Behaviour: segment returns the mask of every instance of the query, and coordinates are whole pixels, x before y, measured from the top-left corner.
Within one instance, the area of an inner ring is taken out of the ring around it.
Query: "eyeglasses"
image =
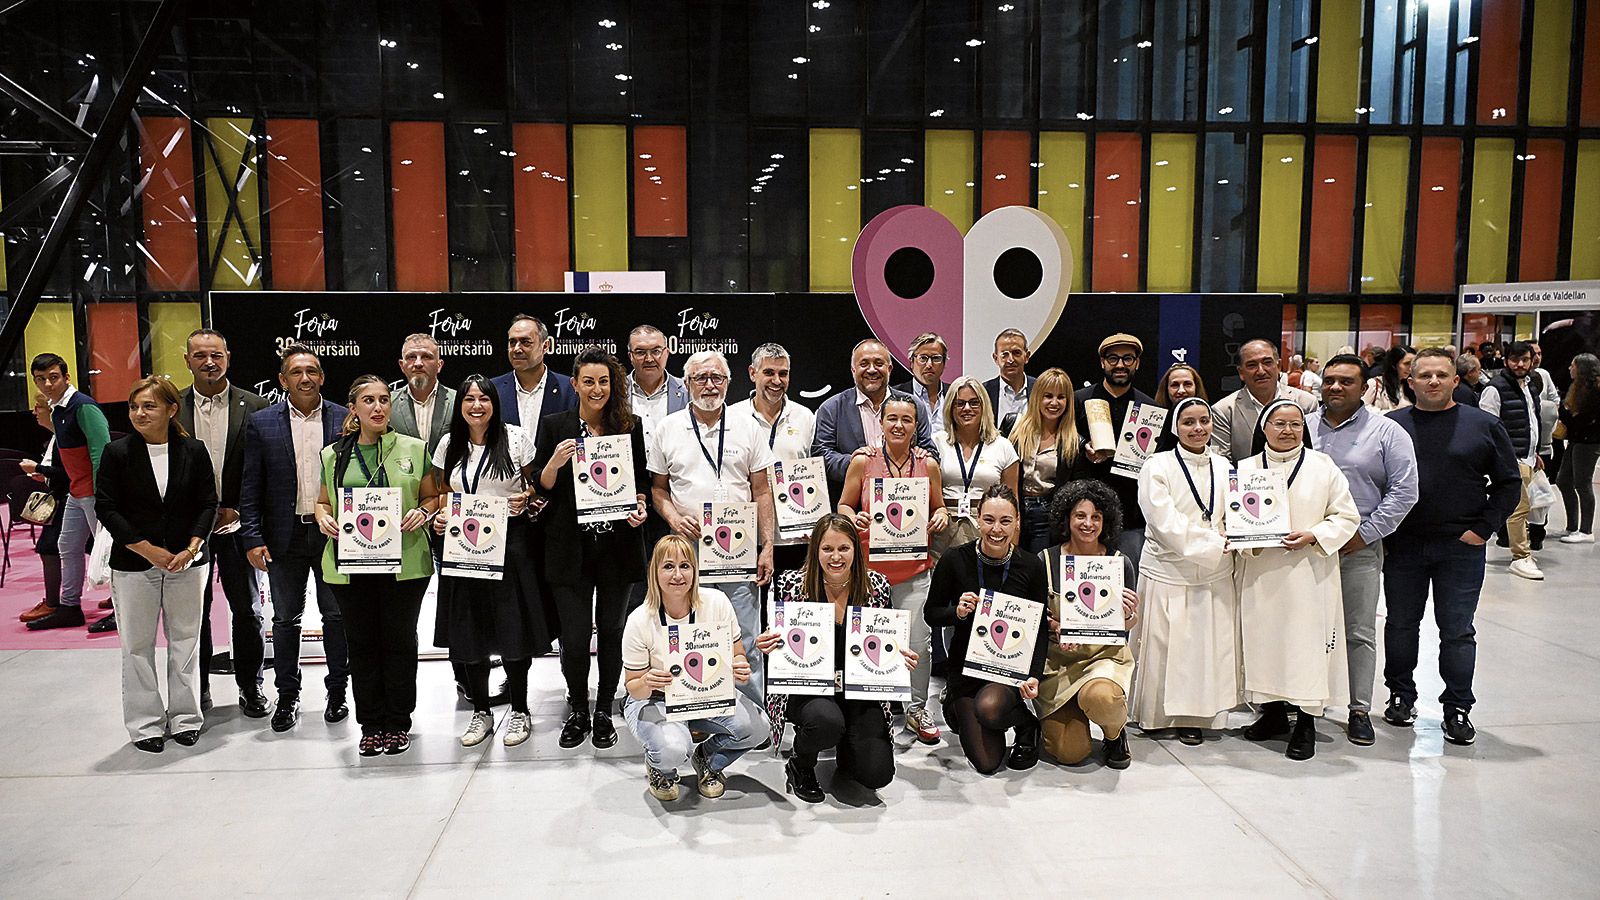
[[[1120,365],[1130,366],[1138,362],[1140,357],[1136,354],[1106,354],[1101,357],[1103,361],[1113,365],[1122,364]]]
[[[1304,421],[1276,422],[1270,421],[1266,423],[1266,427],[1274,429],[1278,431],[1303,431],[1305,426]]]
[[[654,348],[637,348],[628,350],[631,357],[638,358],[643,358],[654,359],[659,358],[665,354],[666,350],[663,346]]]
[[[935,365],[944,363],[946,359],[946,355],[926,354],[918,354],[912,358],[916,364],[923,365]]]
[[[953,408],[972,408],[976,409],[981,408],[982,402],[980,399],[957,399],[953,401]]]
[[[729,380],[728,376],[714,373],[701,373],[689,377],[687,380],[695,384],[703,386],[719,386],[725,383]]]

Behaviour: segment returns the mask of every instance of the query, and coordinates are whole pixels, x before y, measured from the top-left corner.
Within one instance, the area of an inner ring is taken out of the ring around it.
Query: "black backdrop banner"
[[[283,397],[277,378],[279,352],[292,343],[308,344],[323,360],[326,396],[341,403],[355,376],[372,373],[400,385],[399,355],[404,338],[413,333],[431,334],[439,343],[444,364],[440,381],[453,386],[472,373],[493,377],[509,370],[504,339],[511,318],[520,312],[537,316],[548,326],[553,345],[546,362],[556,371],[570,375],[572,358],[583,348],[595,344],[617,355],[627,369],[626,336],[637,324],[653,324],[666,335],[674,375],[691,353],[714,348],[728,356],[735,381],[728,396],[742,399],[752,390],[746,371],[752,350],[773,340],[791,352],[791,394],[813,409],[826,397],[850,386],[849,351],[858,341],[873,336],[852,293],[778,294],[679,293],[659,294],[248,292],[217,292],[210,293],[207,322],[230,339],[233,382],[277,401]],[[1240,345],[1253,338],[1280,339],[1283,297],[1277,294],[1073,294],[1057,324],[1035,352],[1027,370],[1033,374],[1061,365],[1080,385],[1100,378],[1096,349],[1103,336],[1118,332],[1133,333],[1145,343],[1145,356],[1135,385],[1152,394],[1158,374],[1180,357],[1200,368],[1213,399],[1239,387],[1234,367]],[[896,383],[909,376],[898,369]]]

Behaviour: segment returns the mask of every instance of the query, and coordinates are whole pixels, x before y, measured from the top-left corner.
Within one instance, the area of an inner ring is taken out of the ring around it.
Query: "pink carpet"
[[[43,597],[42,567],[26,528],[20,526],[12,534],[10,557],[11,564],[0,592],[0,650],[118,649],[120,645],[115,632],[96,635],[89,634],[86,627],[30,631],[18,620],[18,616],[38,603]],[[85,588],[83,604],[86,619],[90,624],[110,612],[97,608],[100,601],[110,597],[108,586]],[[212,610],[213,634],[223,646],[227,643],[229,632],[226,603],[220,601],[220,586]],[[158,643],[165,643],[158,633]]]

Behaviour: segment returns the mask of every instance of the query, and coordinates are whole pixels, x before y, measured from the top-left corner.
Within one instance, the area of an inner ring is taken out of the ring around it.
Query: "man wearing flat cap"
[[[1133,387],[1132,381],[1139,368],[1143,348],[1142,341],[1133,334],[1118,333],[1105,338],[1099,346],[1099,359],[1103,374],[1103,380],[1075,392],[1076,425],[1081,438],[1088,439],[1088,424],[1084,402],[1093,399],[1105,400],[1110,404],[1112,428],[1119,432],[1131,403],[1155,405],[1154,399]],[[1145,520],[1138,504],[1138,479],[1112,472],[1113,447],[1088,451],[1091,473],[1117,493],[1122,505],[1124,529],[1118,547],[1137,566],[1144,541]]]

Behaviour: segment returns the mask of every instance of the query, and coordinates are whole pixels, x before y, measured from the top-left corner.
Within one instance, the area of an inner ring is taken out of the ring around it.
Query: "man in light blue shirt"
[[[1357,534],[1341,549],[1341,576],[1351,700],[1347,736],[1352,743],[1369,746],[1376,739],[1369,719],[1376,664],[1376,615],[1384,553],[1382,539],[1394,532],[1418,500],[1418,474],[1415,448],[1408,433],[1394,421],[1363,406],[1362,396],[1366,386],[1365,366],[1354,354],[1332,357],[1323,367],[1323,408],[1308,417],[1308,426],[1314,448],[1331,456],[1345,474],[1362,520]]]

